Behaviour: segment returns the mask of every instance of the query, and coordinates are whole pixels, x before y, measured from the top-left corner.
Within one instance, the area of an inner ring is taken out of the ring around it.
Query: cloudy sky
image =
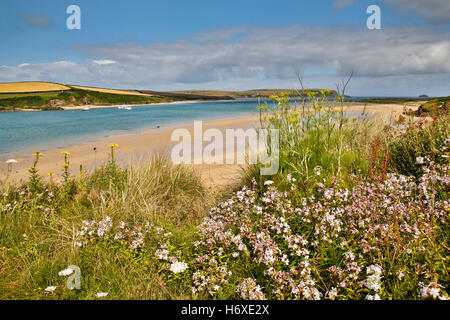
[[[334,88],[337,82],[353,71],[355,75],[349,87],[349,94],[357,96],[416,96],[423,93],[432,96],[450,95],[450,0],[323,0],[319,1],[285,0],[181,0],[177,1],[143,0],[112,1],[100,0],[2,0],[0,6],[0,82],[37,80],[115,88],[132,88],[156,90],[195,89],[216,89],[239,90],[259,88],[293,88],[297,86],[296,73],[302,74],[307,87]],[[81,8],[81,30],[68,30],[66,26],[66,8],[74,3]],[[369,30],[366,25],[368,5],[376,4],[381,8],[382,30]]]

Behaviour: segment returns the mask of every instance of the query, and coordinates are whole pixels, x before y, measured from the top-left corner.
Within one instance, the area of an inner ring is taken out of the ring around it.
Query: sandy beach
[[[184,123],[165,127],[148,129],[138,133],[132,133],[117,135],[105,138],[101,138],[95,141],[66,148],[62,148],[45,152],[45,156],[40,158],[38,168],[41,175],[47,179],[49,173],[55,174],[53,180],[58,180],[62,170],[63,158],[62,151],[70,151],[70,167],[73,174],[78,174],[81,166],[86,170],[93,170],[106,162],[109,156],[111,143],[117,144],[116,158],[121,165],[135,164],[145,160],[150,154],[159,153],[170,155],[171,146],[175,145],[178,141],[171,141],[171,135],[174,129],[185,128],[193,135],[193,123]],[[196,169],[200,170],[203,177],[207,180],[214,180],[215,185],[231,181],[238,170],[239,165],[195,165]],[[254,116],[245,116],[247,117],[232,118],[221,120],[203,121],[203,129],[216,128],[224,133],[226,129],[246,129],[258,126],[258,118]],[[14,158],[20,162],[15,165],[9,179],[11,181],[25,180],[28,176],[28,170],[34,160],[33,155],[31,153],[20,155]],[[7,173],[6,163],[0,163],[0,173],[4,178]],[[217,175],[220,170],[221,174]]]
[[[135,164],[144,160],[153,153],[159,153],[170,155],[171,147],[178,142],[171,141],[171,133],[178,128],[185,128],[193,135],[193,122],[148,129],[136,133],[130,133],[95,139],[94,141],[65,148],[61,148],[45,152],[45,156],[40,159],[38,167],[40,174],[47,179],[50,172],[56,175],[52,178],[58,180],[62,171],[63,157],[61,151],[70,151],[70,166],[72,174],[78,174],[81,166],[86,170],[92,170],[99,167],[107,161],[110,150],[110,144],[114,143],[119,145],[116,151],[118,162],[123,165],[131,163]],[[195,165],[207,184],[222,185],[230,184],[239,175],[240,165],[205,165]],[[369,104],[347,103],[344,110],[348,112],[364,110],[386,118],[396,119],[404,110],[404,106],[387,104]],[[203,129],[216,128],[225,133],[225,129],[235,129],[239,128],[246,129],[258,126],[258,116],[246,116],[244,117],[207,121],[203,121]],[[24,180],[28,177],[28,170],[33,162],[32,151],[27,154],[21,153],[13,154],[14,158],[20,162],[14,166],[9,178],[10,182]],[[6,163],[0,163],[0,174],[6,178],[7,167]]]
[[[353,111],[362,111],[365,109],[369,112],[387,118],[397,119],[401,115],[402,115],[404,111],[412,110],[416,110],[421,103],[419,102],[412,104],[406,106],[397,104],[376,104],[372,103],[368,104],[362,104],[358,102],[346,102],[344,111],[350,112]]]

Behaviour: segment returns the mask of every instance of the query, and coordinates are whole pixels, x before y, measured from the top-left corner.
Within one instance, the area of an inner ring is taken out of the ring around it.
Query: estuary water
[[[0,161],[9,153],[29,149],[41,151],[76,144],[94,138],[139,131],[139,130],[165,126],[180,123],[191,123],[195,120],[203,120],[222,119],[257,114],[257,100],[240,100],[238,101],[186,103],[139,106],[134,107],[130,110],[121,110],[116,107],[108,108],[92,109],[88,111],[76,110],[29,112],[20,112],[0,113]]]

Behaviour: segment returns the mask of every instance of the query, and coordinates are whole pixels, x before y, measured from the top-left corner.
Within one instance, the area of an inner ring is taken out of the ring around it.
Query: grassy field
[[[33,92],[31,93],[46,92],[59,91],[70,90],[70,87],[63,85],[54,83],[44,82],[35,82],[31,81],[29,82],[18,82],[4,83],[0,83],[0,94],[7,93],[28,93]]]
[[[169,97],[182,100],[212,100],[210,101],[219,100],[233,100],[234,98],[230,96],[224,95],[213,95],[213,92],[210,92],[210,94],[203,94],[205,95],[200,94],[185,92],[163,92],[157,91],[141,90],[140,92],[152,95],[155,95]]]
[[[4,94],[0,94],[0,99],[11,99],[23,97],[29,97],[36,96],[37,94],[36,93],[2,93]],[[38,94],[39,96],[40,96],[44,98],[53,98],[51,99],[57,98],[57,97],[60,92],[45,92],[41,93]]]
[[[333,299],[448,299],[450,282],[448,260],[450,178],[449,173],[450,139],[449,116],[445,115],[427,123],[414,121],[403,126],[391,125],[370,117],[348,119],[323,96],[311,95],[313,107],[308,113],[301,106],[291,107],[288,95],[280,95],[272,102],[259,107],[262,127],[278,129],[280,133],[279,172],[273,176],[259,176],[260,165],[248,166],[235,192],[206,189],[194,167],[173,166],[166,158],[155,156],[141,166],[119,167],[114,160],[118,146],[112,144],[109,160],[102,169],[73,176],[70,171],[70,153],[63,153],[62,182],[44,184],[38,172],[40,153],[36,153],[29,180],[21,185],[11,184],[2,176],[0,198],[0,299]],[[66,281],[72,270],[65,270],[73,264],[81,269],[81,289],[66,289]]]
[[[123,95],[127,95],[144,96],[148,96],[151,94],[146,94],[138,91],[136,90],[119,90],[111,89],[97,88],[91,87],[79,86],[71,85],[70,87],[83,90],[99,92],[105,93],[109,93]]]

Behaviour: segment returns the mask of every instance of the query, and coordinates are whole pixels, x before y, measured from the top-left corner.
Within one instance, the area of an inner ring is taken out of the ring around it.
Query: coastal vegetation
[[[413,115],[418,116],[433,116],[431,117],[439,116],[443,114],[448,114],[450,110],[450,97],[444,97],[442,98],[438,98],[432,99],[421,105],[419,107],[414,113]]]
[[[0,111],[13,111],[17,109],[58,110],[63,106],[71,106],[95,104],[103,105],[108,104],[139,104],[165,102],[170,102],[176,100],[169,97],[142,95],[120,94],[88,90],[75,88],[58,92],[54,92],[11,94],[0,94]]]
[[[449,172],[450,140],[449,116],[444,114],[432,120],[395,125],[364,114],[358,118],[349,118],[339,106],[339,101],[330,103],[326,93],[309,92],[307,98],[312,107],[306,112],[303,104],[292,105],[288,93],[272,96],[273,102],[259,106],[262,127],[280,130],[280,170],[275,176],[259,176],[260,165],[248,166],[234,192],[207,189],[193,167],[173,165],[162,156],[151,157],[145,164],[123,168],[116,163],[115,154],[119,146],[111,144],[108,163],[93,172],[80,171],[76,177],[70,170],[70,153],[62,152],[61,182],[45,181],[39,174],[39,158],[46,156],[36,151],[28,182],[14,184],[3,178],[0,193],[0,299],[370,299],[448,299],[450,281],[448,263],[450,177]],[[67,266],[76,265],[81,269],[81,289],[67,290],[66,280],[74,271]]]
[[[22,82],[18,83],[0,83],[0,111],[41,110],[61,110],[61,107],[91,105],[141,104],[163,103],[167,102],[197,100],[204,100],[208,101],[221,100],[232,100],[232,97],[181,93],[161,92],[140,90],[120,90],[99,88],[70,85],[62,85],[53,83],[41,82]]]

